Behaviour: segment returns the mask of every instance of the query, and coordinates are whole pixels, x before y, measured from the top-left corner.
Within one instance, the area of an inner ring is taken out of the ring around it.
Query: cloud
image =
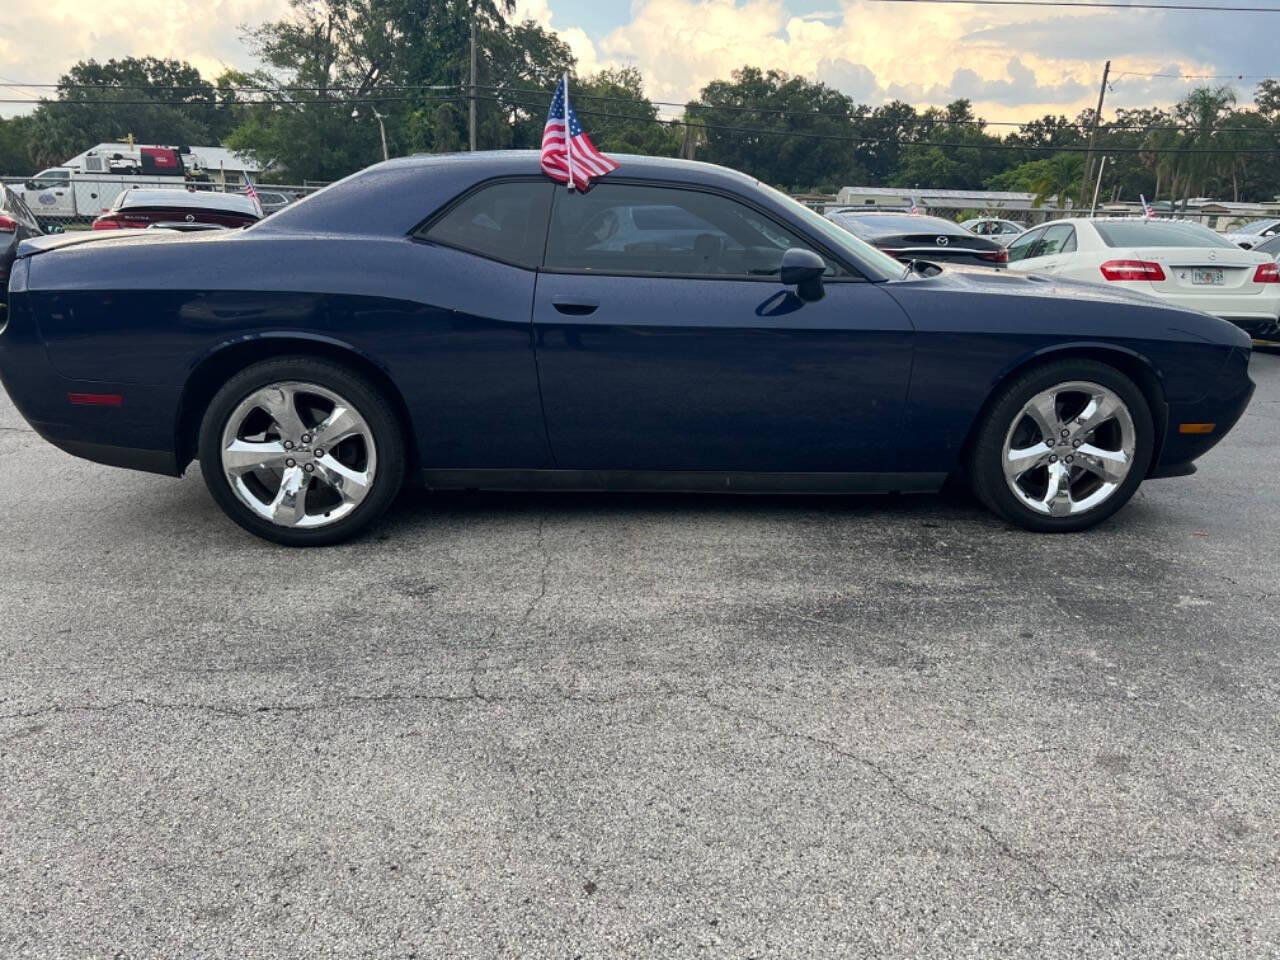
[[[257,65],[240,35],[242,25],[254,26],[283,15],[288,9],[288,0],[214,0],[202,3],[173,0],[141,10],[136,0],[44,0],[36,5],[15,3],[0,34],[0,82],[53,83],[77,61],[90,58],[101,60],[131,56],[148,56],[188,60],[210,79],[228,67],[251,68]],[[0,104],[0,113],[11,115],[26,108]],[[20,96],[10,88],[0,87],[12,94],[0,98],[15,99]]]
[[[1059,11],[1055,14],[1018,8],[888,4],[855,0],[631,0],[630,7],[591,0],[518,0],[517,15],[556,31],[573,50],[582,72],[633,64],[642,71],[650,97],[680,103],[697,96],[702,86],[747,64],[827,82],[859,101],[873,104],[895,95],[922,106],[967,97],[979,113],[994,119],[1025,119],[1048,112],[1073,114],[1093,103],[1103,60],[1115,61],[1109,106],[1170,104],[1199,81],[1132,76],[1136,73],[1274,73],[1272,18],[1243,14],[1099,10]],[[147,55],[187,59],[211,77],[227,66],[255,66],[239,30],[284,15],[289,0],[169,0],[140,14],[137,0],[47,0],[23,5],[12,0],[4,30],[0,30],[0,81],[52,82],[78,59]],[[1256,81],[1242,80],[1235,84],[1247,102]],[[0,106],[0,114],[23,109]]]
[[[1006,79],[985,79],[968,67],[956,70],[947,84],[935,84],[927,88],[917,84],[891,84],[887,91],[890,97],[916,102],[942,103],[965,98],[975,102],[1013,107],[1031,104],[1073,103],[1089,94],[1088,87],[1072,78],[1056,84],[1040,84],[1036,72],[1027,67],[1018,57],[1013,57],[1005,66]]]

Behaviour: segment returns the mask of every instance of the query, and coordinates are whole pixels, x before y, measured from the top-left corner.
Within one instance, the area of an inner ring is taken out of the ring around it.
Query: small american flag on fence
[[[587,134],[583,130],[569,99],[567,72],[555,89],[544,130],[540,165],[547,175],[558,182],[567,184],[570,189],[586,190],[593,178],[602,176],[618,168],[618,163],[595,148]]]
[[[1155,211],[1145,199],[1144,195],[1140,194],[1140,199],[1145,218],[1151,219],[1155,217]]]
[[[920,214],[919,207],[915,198],[913,197],[909,197],[910,205],[910,214],[915,216]]]

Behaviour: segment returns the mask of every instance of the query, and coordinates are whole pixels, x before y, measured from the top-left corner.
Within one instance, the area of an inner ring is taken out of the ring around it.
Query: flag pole
[[[572,152],[572,137],[569,127],[570,107],[568,71],[563,74],[564,96],[564,132],[568,178],[568,187],[570,191],[574,190],[574,168]]]

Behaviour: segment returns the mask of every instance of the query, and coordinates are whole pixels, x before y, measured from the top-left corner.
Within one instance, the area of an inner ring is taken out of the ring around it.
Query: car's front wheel
[[[307,357],[286,357],[256,363],[230,379],[212,399],[203,418],[199,439],[199,458],[207,486],[223,510],[242,527],[266,539],[294,547],[337,543],[363,531],[388,508],[401,486],[405,468],[404,436],[392,408],[374,385],[350,369],[330,361]]]
[[[1155,435],[1151,413],[1143,394],[1131,380],[1113,367],[1092,360],[1070,359],[1046,364],[1016,378],[1001,391],[978,429],[969,460],[969,473],[975,494],[994,512],[1025,528],[1042,532],[1068,532],[1086,529],[1110,517],[1129,500],[1145,476],[1153,454]]]

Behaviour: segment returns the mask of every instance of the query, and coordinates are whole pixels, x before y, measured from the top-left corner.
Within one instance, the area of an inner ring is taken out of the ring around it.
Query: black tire
[[[1104,363],[1086,359],[1066,359],[1044,363],[1016,376],[1002,388],[978,425],[966,464],[971,486],[976,497],[993,512],[1014,524],[1036,532],[1072,532],[1086,529],[1104,521],[1126,504],[1147,474],[1155,446],[1155,430],[1150,408],[1141,390],[1119,370]],[[1083,512],[1064,516],[1052,516],[1038,512],[1025,504],[1014,494],[1006,480],[1003,467],[1005,441],[1025,405],[1041,392],[1072,381],[1096,383],[1114,392],[1127,407],[1134,429],[1134,450],[1128,473],[1106,500]]]
[[[262,538],[288,546],[323,546],[345,541],[363,532],[387,510],[400,490],[405,474],[405,442],[402,427],[388,400],[377,387],[352,369],[330,360],[304,356],[287,356],[259,362],[234,375],[212,398],[202,419],[198,441],[198,456],[207,488],[224,512],[241,527]],[[357,412],[371,432],[377,466],[363,499],[347,515],[319,527],[283,527],[257,514],[239,498],[224,470],[221,449],[223,433],[240,404],[256,391],[271,384],[293,381],[315,385],[339,395]]]

